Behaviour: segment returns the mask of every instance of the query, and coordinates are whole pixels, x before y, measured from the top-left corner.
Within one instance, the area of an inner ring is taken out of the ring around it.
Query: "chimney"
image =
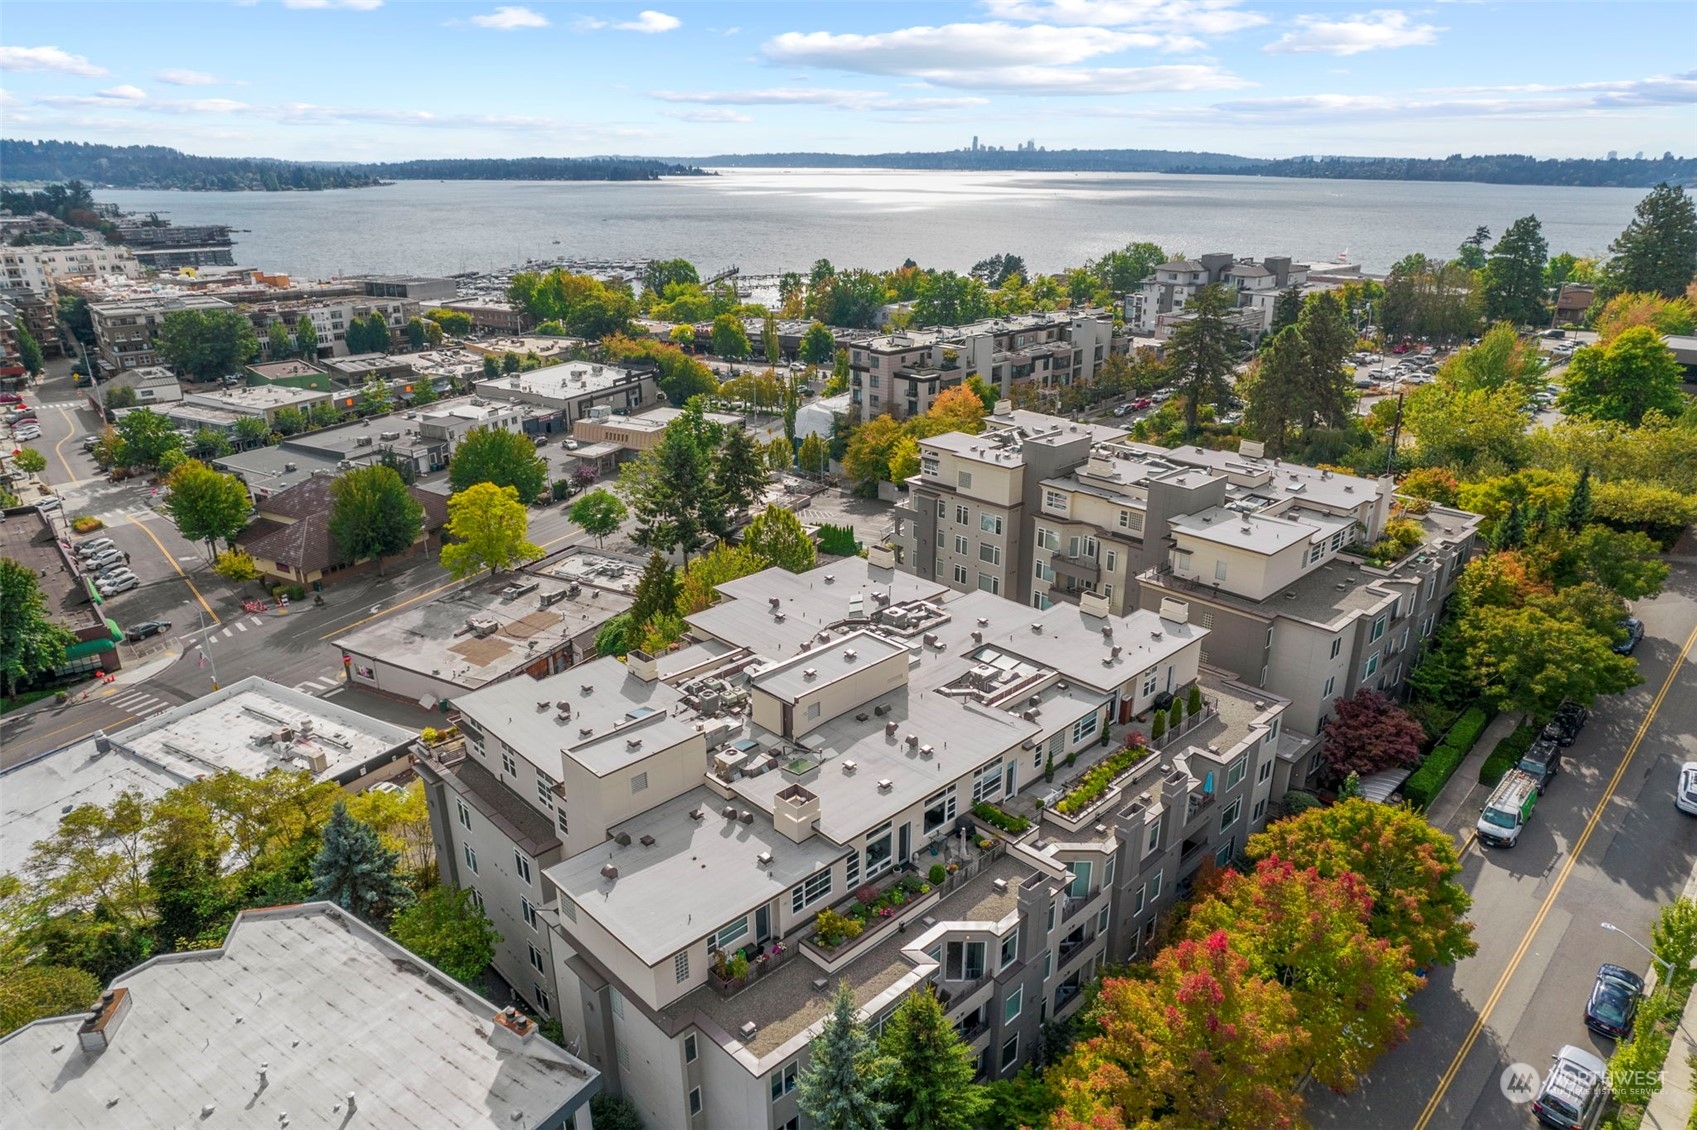
[[[657,682],[658,677],[657,658],[642,651],[634,649],[627,654],[627,671],[647,683]]]
[[[820,798],[800,784],[793,784],[776,794],[773,813],[775,830],[793,842],[801,843],[813,834],[814,824],[820,816]]]
[[[867,561],[869,567],[890,569],[895,567],[895,557],[893,547],[881,544],[869,546],[867,550]]]
[[[535,1034],[538,1025],[527,1016],[511,1006],[494,1015],[487,1042],[499,1050],[516,1052],[522,1050]]]
[[[105,992],[78,1029],[79,1044],[85,1053],[95,1056],[109,1047],[133,1003],[128,988],[119,987]]]

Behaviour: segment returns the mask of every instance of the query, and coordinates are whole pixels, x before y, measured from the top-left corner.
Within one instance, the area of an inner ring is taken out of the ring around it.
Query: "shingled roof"
[[[322,571],[340,563],[328,527],[331,508],[331,475],[316,475],[293,487],[257,502],[259,516],[236,540],[237,545],[252,555],[306,572]],[[441,529],[448,521],[447,498],[409,486],[408,493],[424,507],[424,531],[430,535]]]

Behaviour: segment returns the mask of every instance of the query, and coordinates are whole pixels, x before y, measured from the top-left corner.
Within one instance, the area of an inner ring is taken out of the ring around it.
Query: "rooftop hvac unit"
[[[400,431],[384,431],[380,433],[380,439],[385,441],[398,440],[401,435]]]
[[[757,862],[762,866],[772,866],[773,858],[771,851],[762,851],[757,856]]]
[[[885,733],[887,737],[894,737],[898,728],[898,724],[894,721],[890,721],[885,724]]]
[[[845,759],[842,763],[842,767],[845,773],[853,774],[858,767],[858,763],[851,759]]]
[[[749,825],[753,823],[754,817],[752,811],[744,810],[738,813],[737,819],[741,824]]]
[[[887,778],[879,780],[878,785],[878,789],[881,791],[890,791],[893,787],[893,781]]]
[[[617,866],[611,863],[607,863],[601,869],[601,874],[604,879],[611,880],[616,880],[619,876],[619,870]]]
[[[329,757],[327,753],[321,750],[313,750],[307,756],[307,761],[312,773],[323,773],[329,769]]]

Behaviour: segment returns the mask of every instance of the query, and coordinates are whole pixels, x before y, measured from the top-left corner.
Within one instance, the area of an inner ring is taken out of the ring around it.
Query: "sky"
[[[1697,7],[1689,3],[1445,3],[1406,7],[1251,0],[967,0],[957,3],[837,3],[473,4],[411,0],[207,0],[185,3],[7,2],[0,32],[0,132],[7,137],[166,145],[197,154],[336,160],[625,154],[681,157],[804,150],[848,153],[956,149],[972,145],[1205,150],[1269,157],[1315,154],[1415,156],[1520,152],[1546,157],[1697,153]]]

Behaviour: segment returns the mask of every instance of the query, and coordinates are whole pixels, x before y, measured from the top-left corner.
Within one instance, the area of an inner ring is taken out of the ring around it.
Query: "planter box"
[[[802,941],[800,947],[810,961],[830,974],[841,970],[878,941],[886,938],[902,924],[922,917],[941,900],[941,893],[936,887],[929,892],[916,896],[905,903],[891,917],[869,919],[861,934],[831,949],[820,946],[810,937]]]

